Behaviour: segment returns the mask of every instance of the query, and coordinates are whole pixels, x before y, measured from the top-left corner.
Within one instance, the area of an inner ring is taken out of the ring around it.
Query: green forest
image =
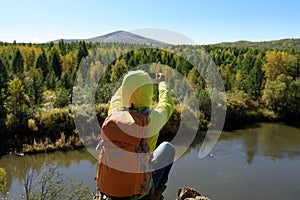
[[[96,93],[95,104],[98,119],[100,124],[105,117],[114,86],[121,77],[128,71],[138,65],[146,63],[158,63],[167,65],[179,72],[186,78],[193,87],[198,99],[201,121],[199,130],[206,130],[210,123],[210,99],[208,90],[203,79],[197,70],[189,63],[175,54],[155,47],[143,48],[139,50],[130,51],[126,54],[119,56],[121,49],[131,49],[139,44],[111,43],[87,43],[83,41],[67,43],[61,40],[57,43],[32,44],[28,43],[0,43],[0,153],[4,154],[13,149],[29,153],[50,151],[60,149],[70,149],[83,147],[83,142],[75,128],[71,104],[73,87],[79,66],[95,48],[108,60],[117,57],[104,71]],[[216,64],[222,77],[226,92],[227,100],[227,111],[224,129],[230,130],[242,127],[249,124],[262,121],[282,121],[288,123],[299,124],[300,110],[300,50],[296,48],[260,48],[207,45],[208,46],[170,45],[166,49],[174,50],[179,49],[184,52],[191,60],[199,55],[203,47]],[[175,133],[173,124],[180,120],[180,109],[176,109],[169,123],[163,129],[164,133]],[[97,69],[103,65],[99,62],[92,62],[90,64],[89,79],[96,79],[100,75]],[[178,90],[183,89],[179,85]]]
[[[300,48],[300,39],[295,39],[291,38],[293,39],[285,39],[269,41],[259,42],[253,42],[242,40],[244,41],[230,42],[223,42],[215,45],[219,46],[223,46],[240,47],[259,48],[264,48],[283,49],[289,49],[293,48],[298,49]]]

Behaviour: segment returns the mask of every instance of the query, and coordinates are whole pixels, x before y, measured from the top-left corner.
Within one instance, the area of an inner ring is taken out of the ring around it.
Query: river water
[[[172,200],[176,198],[178,189],[187,186],[192,187],[214,200],[246,200],[251,199],[272,200],[277,199],[300,200],[300,129],[281,124],[267,123],[261,123],[247,129],[230,132],[223,132],[217,144],[208,156],[202,159],[198,159],[198,151],[201,144],[195,142],[185,154],[179,159],[174,164],[169,177],[168,187],[164,194],[166,200]],[[97,160],[85,150],[76,150],[67,152],[59,152],[29,156],[19,157],[15,155],[7,156],[0,159],[0,167],[4,168],[7,172],[7,190],[2,192],[2,197],[9,196],[15,199],[20,199],[19,195],[25,190],[22,187],[22,179],[27,170],[33,166],[39,169],[48,160],[60,162],[60,169],[64,176],[71,177],[89,187],[92,192],[95,188],[94,176],[96,168]]]

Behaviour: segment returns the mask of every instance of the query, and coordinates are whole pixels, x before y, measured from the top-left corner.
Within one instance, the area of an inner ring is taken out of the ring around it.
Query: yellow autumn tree
[[[265,62],[263,65],[263,69],[265,72],[266,78],[272,81],[276,80],[277,77],[281,74],[286,74],[289,66],[292,64],[292,56],[285,52],[279,51],[267,51],[265,57]]]

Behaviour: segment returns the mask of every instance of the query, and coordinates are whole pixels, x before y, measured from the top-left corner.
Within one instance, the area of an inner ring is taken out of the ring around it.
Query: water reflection
[[[61,168],[70,168],[70,166],[75,164],[80,165],[83,161],[87,161],[94,165],[96,164],[97,160],[92,156],[85,150],[77,150],[73,151],[63,152],[58,151],[58,152],[38,154],[34,155],[28,155],[21,157],[14,155],[4,156],[0,161],[0,167],[5,169],[7,173],[6,177],[7,181],[7,186],[6,190],[2,191],[2,196],[9,192],[12,187],[14,181],[20,183],[22,183],[24,177],[29,171],[33,169],[38,171],[44,166],[46,162],[53,161],[58,163]]]
[[[249,165],[253,162],[255,156],[261,156],[266,157],[274,161],[278,159],[292,159],[300,157],[300,129],[282,124],[268,123],[260,123],[243,130],[238,130],[230,132],[222,132],[220,137],[218,143],[209,156],[222,156],[231,154],[236,153],[242,153],[244,154]],[[181,157],[183,157],[193,151],[197,151],[199,156],[203,148],[202,144],[203,140],[202,136],[196,136],[191,146]]]
[[[220,138],[219,142],[219,146],[225,145],[225,143],[230,143],[231,145],[226,147],[229,149],[220,149],[215,153],[220,154],[226,154],[234,152],[241,152],[245,154],[248,164],[252,163],[256,156],[261,156],[269,158],[273,161],[280,159],[292,159],[300,157],[300,129],[292,127],[282,124],[266,123],[262,123],[250,128],[244,130],[240,130],[232,132],[223,132]]]

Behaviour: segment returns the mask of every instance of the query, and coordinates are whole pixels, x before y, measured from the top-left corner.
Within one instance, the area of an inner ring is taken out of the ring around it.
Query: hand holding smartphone
[[[165,75],[162,73],[149,73],[149,75],[155,84],[156,83],[160,83],[161,81],[165,81]]]

